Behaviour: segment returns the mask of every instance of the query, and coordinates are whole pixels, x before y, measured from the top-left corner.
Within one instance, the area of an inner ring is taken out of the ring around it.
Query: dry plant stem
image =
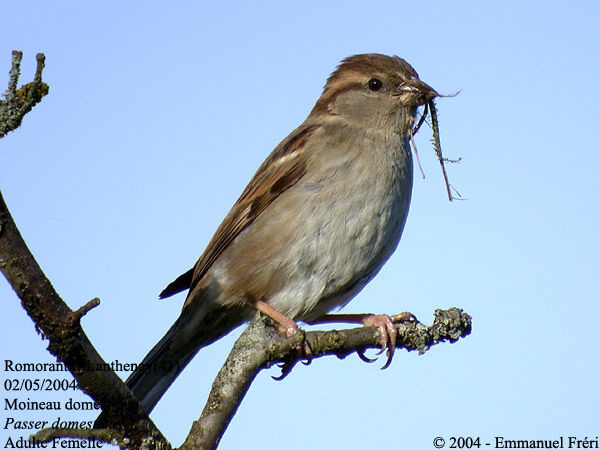
[[[415,154],[418,165],[419,168],[422,175],[423,180],[424,179],[426,178],[421,164],[420,161],[418,150],[415,142],[413,133],[411,131],[410,136],[410,141],[412,145],[413,150]]]
[[[20,76],[20,66],[22,58],[22,52],[16,51],[12,51],[12,65],[9,77],[9,83],[8,88],[5,94],[6,101],[0,100],[0,138],[19,127],[22,122],[24,116],[35,106],[39,103],[44,96],[48,94],[50,88],[42,80],[42,74],[45,64],[45,56],[41,53],[37,55],[37,65],[35,77],[33,82],[25,85],[17,90],[18,81]]]
[[[255,377],[260,371],[286,359],[291,352],[295,352],[305,338],[312,350],[314,358],[331,355],[343,358],[355,352],[361,352],[367,348],[379,349],[380,337],[377,329],[366,327],[337,331],[317,331],[305,333],[301,331],[289,339],[276,332],[272,326],[268,325],[268,319],[260,317],[253,320],[236,343],[214,382],[206,404],[199,420],[194,422],[189,434],[181,449],[213,449],[217,447],[222,436]],[[453,342],[468,335],[471,330],[471,317],[459,309],[453,308],[446,311],[436,310],[434,325],[426,327],[416,322],[405,322],[395,325],[398,331],[397,348],[424,353],[433,345],[445,341]]]
[[[417,134],[417,133],[424,122],[427,116],[429,107],[429,103],[425,103],[424,110],[416,126],[411,129],[410,131],[411,137]]]
[[[419,130],[426,118],[428,113],[428,104],[426,103],[424,107],[424,110],[416,126],[411,129],[409,129],[410,139],[416,158],[421,174],[423,179],[425,179],[425,174],[421,165],[418,150],[416,144],[414,140],[414,136]]]
[[[432,127],[433,133],[434,147],[440,163],[442,170],[447,190],[448,197],[450,201],[453,201],[453,198],[444,163],[444,159],[442,154],[440,138],[439,133],[439,127],[436,108],[433,99],[429,103],[429,107],[431,115]]]

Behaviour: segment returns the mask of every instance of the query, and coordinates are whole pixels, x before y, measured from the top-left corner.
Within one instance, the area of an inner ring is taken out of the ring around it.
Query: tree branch
[[[170,448],[168,442],[151,421],[129,389],[112,370],[104,370],[108,366],[95,349],[80,326],[80,317],[98,302],[93,300],[78,311],[72,311],[55,291],[24,242],[13,220],[0,191],[0,269],[19,297],[23,307],[34,322],[36,329],[49,343],[48,349],[59,361],[64,363],[77,381],[78,387],[92,397],[110,417],[112,423],[117,423],[122,426],[133,443],[145,441],[150,437],[156,442],[156,448]]]
[[[8,88],[5,94],[6,101],[0,100],[0,138],[19,127],[22,123],[23,117],[33,109],[49,91],[49,86],[42,81],[42,72],[45,66],[45,55],[41,53],[37,54],[37,67],[35,77],[33,82],[23,86],[17,90],[18,81],[20,76],[20,66],[22,58],[22,52],[18,51],[12,51],[12,65]]]
[[[254,379],[260,371],[277,363],[290,364],[290,356],[294,358],[304,339],[310,347],[314,358],[331,355],[343,358],[354,352],[361,352],[368,348],[380,348],[380,336],[376,328],[365,327],[346,330],[300,332],[291,338],[287,338],[276,332],[273,327],[267,325],[267,320],[261,317],[253,320],[235,344],[214,382],[206,404],[200,418],[194,422],[186,440],[180,449],[215,449]],[[448,310],[436,310],[434,323],[428,328],[417,322],[404,322],[396,325],[398,335],[396,348],[403,348],[409,351],[417,351],[422,354],[435,344],[446,341],[453,342],[471,333],[471,317],[460,309],[452,308]],[[296,359],[292,359],[292,366]]]
[[[0,269],[21,300],[21,304],[35,324],[36,331],[49,341],[48,350],[67,367],[77,381],[80,388],[94,399],[110,417],[111,422],[121,425],[134,444],[152,439],[158,448],[170,448],[170,444],[150,420],[133,394],[112,370],[105,370],[107,365],[97,352],[80,326],[81,317],[98,304],[99,300],[95,299],[75,312],[71,310],[56,292],[24,242],[0,192]],[[35,81],[16,90],[20,72],[21,52],[14,51],[12,68],[5,102],[0,102],[0,137],[19,126],[24,115],[34,107],[48,91],[48,87],[41,80],[45,57],[39,53]]]

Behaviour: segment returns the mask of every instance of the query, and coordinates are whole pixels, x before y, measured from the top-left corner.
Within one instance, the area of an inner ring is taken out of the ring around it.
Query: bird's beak
[[[399,91],[399,96],[402,103],[407,106],[420,106],[426,104],[439,95],[435,90],[425,83],[415,78],[413,78],[400,86]]]

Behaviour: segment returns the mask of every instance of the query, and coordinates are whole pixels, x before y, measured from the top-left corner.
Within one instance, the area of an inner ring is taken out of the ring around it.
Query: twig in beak
[[[428,108],[429,106],[427,102],[424,107],[424,110],[417,124],[411,131],[411,138],[417,133],[421,126],[424,122],[427,116],[428,112]]]
[[[433,99],[428,102],[428,103],[431,114],[432,128],[433,132],[434,148],[438,157],[442,170],[447,190],[449,200],[453,202],[453,198],[444,163],[444,159],[442,153],[440,140],[439,133],[439,127],[436,109]]]
[[[424,107],[424,110],[417,124],[413,129],[409,129],[410,139],[416,158],[420,171],[422,175],[423,179],[425,179],[425,174],[421,165],[419,156],[416,144],[414,140],[414,136],[418,131],[425,120],[428,112],[428,104],[426,103]]]
[[[425,179],[425,175],[421,165],[419,156],[415,141],[414,140],[413,133],[413,129],[409,130],[410,137],[410,141],[412,145],[420,171],[422,175],[423,179]],[[416,128],[418,131],[419,124]]]

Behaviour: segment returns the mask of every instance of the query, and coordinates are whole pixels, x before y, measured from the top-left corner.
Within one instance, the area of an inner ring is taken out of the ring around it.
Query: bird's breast
[[[379,270],[395,249],[400,239],[409,208],[412,186],[412,162],[407,142],[398,140],[394,142],[361,142],[349,152],[334,148],[324,150],[313,164],[318,164],[320,170],[309,170],[304,178],[295,186],[287,199],[296,202],[297,214],[289,224],[294,227],[293,237],[279,262],[280,271],[286,278],[288,287],[275,296],[273,305],[293,317],[306,320],[317,317],[336,307],[347,303]],[[298,302],[294,303],[288,298],[295,295]]]

